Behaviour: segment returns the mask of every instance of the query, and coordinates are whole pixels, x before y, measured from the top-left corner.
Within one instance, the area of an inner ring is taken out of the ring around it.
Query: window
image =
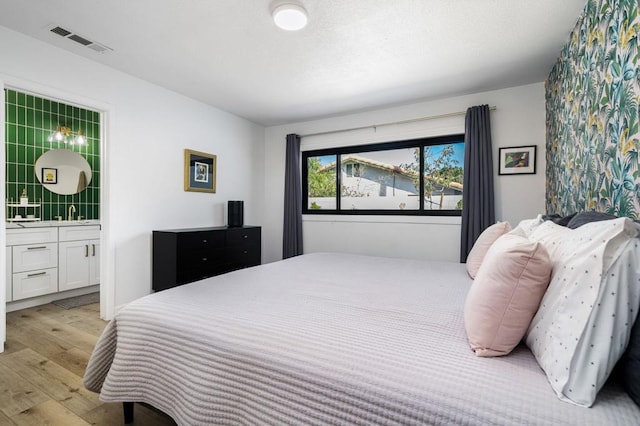
[[[303,208],[304,214],[376,214],[419,215],[460,215],[462,206],[464,151],[464,134],[442,137],[309,151],[303,152]]]
[[[337,206],[336,197],[337,184],[335,173],[331,173],[331,168],[335,169],[337,155],[331,155],[311,156],[303,154],[303,164],[306,164],[306,169],[303,169],[303,174],[306,170],[304,195],[309,202],[305,204],[307,208],[303,210],[314,210],[335,211]]]

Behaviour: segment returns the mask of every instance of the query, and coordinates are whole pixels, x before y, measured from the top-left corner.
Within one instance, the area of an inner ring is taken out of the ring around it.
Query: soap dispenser
[[[26,188],[24,188],[20,197],[20,205],[27,205],[29,204],[29,200],[27,194]]]

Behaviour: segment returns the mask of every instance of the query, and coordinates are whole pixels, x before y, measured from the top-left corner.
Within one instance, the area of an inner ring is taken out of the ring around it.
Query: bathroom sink
[[[69,226],[90,225],[99,225],[101,221],[97,220],[74,220],[72,221],[51,221],[51,225],[49,226]]]
[[[100,225],[100,220],[78,220],[68,221],[50,221],[28,222],[24,222],[16,223],[12,224],[11,228],[26,228],[49,227],[77,226],[90,225]]]

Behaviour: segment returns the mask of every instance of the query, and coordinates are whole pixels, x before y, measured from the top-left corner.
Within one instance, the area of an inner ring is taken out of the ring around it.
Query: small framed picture
[[[44,168],[43,166],[41,173],[42,173],[41,180],[43,184],[57,184],[57,172],[58,172],[57,168]]]
[[[499,149],[499,175],[528,174],[536,174],[536,146],[520,146],[518,147],[508,147]]]
[[[216,173],[217,159],[216,155],[185,149],[184,152],[184,190],[187,191],[216,193]]]

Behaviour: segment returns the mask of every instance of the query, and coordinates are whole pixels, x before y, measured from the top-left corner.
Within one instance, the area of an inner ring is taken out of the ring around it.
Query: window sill
[[[362,215],[356,215],[324,214],[320,215],[310,214],[303,214],[302,217],[303,222],[328,222],[332,223],[339,222],[364,223],[392,223],[415,224],[429,224],[448,225],[461,226],[461,216],[410,216],[388,215],[384,216]]]

